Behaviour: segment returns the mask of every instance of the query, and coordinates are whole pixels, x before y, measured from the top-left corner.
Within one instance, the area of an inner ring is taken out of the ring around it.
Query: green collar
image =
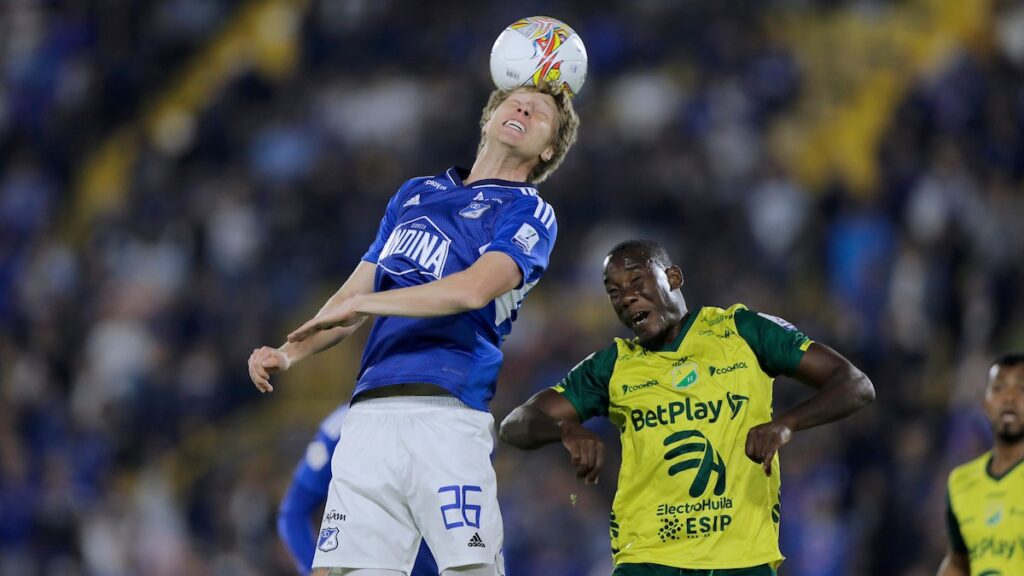
[[[992,473],[991,468],[994,457],[994,454],[990,453],[989,457],[986,463],[985,468],[986,475],[990,478],[996,481],[1000,481],[1014,471],[1019,466],[1024,463],[1024,459],[1020,459],[1003,473],[998,476]]]
[[[698,307],[694,310],[690,310],[684,320],[678,335],[672,343],[667,344],[660,348],[652,351],[657,352],[673,352],[679,349],[679,347],[692,325],[695,321],[700,312],[701,307]]]

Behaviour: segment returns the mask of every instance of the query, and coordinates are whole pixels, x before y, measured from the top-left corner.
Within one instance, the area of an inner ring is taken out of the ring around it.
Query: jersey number
[[[442,487],[438,490],[438,494],[449,492],[453,494],[453,501],[440,507],[442,518],[447,530],[465,526],[479,528],[481,506],[468,503],[469,493],[474,492],[482,492],[481,487],[470,485],[451,485]],[[458,521],[458,516],[449,522],[449,511],[461,511],[462,521]]]

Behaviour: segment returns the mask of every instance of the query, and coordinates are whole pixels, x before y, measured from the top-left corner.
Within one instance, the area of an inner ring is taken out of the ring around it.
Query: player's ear
[[[551,161],[554,155],[554,150],[553,146],[548,146],[540,155],[541,160],[546,163]]]
[[[681,269],[677,266],[673,265],[665,270],[666,275],[668,279],[670,288],[673,290],[680,289],[684,283],[684,278]]]

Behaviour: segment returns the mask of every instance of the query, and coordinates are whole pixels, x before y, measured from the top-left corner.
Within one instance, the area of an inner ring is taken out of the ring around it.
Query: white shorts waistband
[[[408,410],[443,408],[460,408],[477,411],[454,396],[446,395],[437,395],[433,396],[397,396],[359,400],[352,404],[350,410],[364,411],[383,411],[399,409]]]

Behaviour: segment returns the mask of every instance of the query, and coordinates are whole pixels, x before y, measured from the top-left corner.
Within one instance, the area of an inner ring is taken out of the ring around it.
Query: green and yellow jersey
[[[950,475],[948,485],[947,518],[951,548],[968,556],[972,576],[1007,576],[1024,574],[1024,465],[1019,463],[998,478],[990,473],[991,452],[954,469]]]
[[[676,341],[659,350],[646,350],[634,340],[616,339],[613,345],[586,358],[554,389],[572,403],[582,420],[606,414],[621,432],[622,462],[610,526],[615,563],[649,563],[689,569],[727,569],[780,563],[783,559],[778,546],[780,472],[777,454],[772,464],[774,474],[766,476],[761,466],[744,455],[748,430],[772,419],[772,383],[776,374],[793,374],[811,341],[791,325],[775,317],[753,312],[738,304],[727,310],[706,306],[690,313]]]

